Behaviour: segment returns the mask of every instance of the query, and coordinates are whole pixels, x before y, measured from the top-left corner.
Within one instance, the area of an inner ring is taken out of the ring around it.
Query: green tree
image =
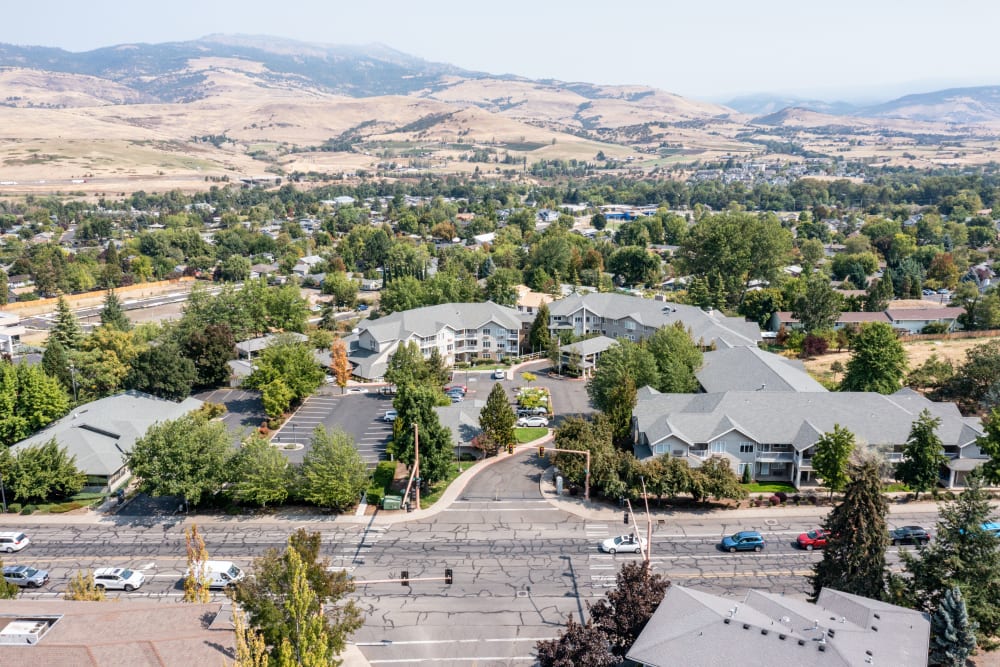
[[[637,402],[637,389],[634,381],[631,376],[625,376],[622,383],[612,388],[608,398],[608,405],[604,412],[611,427],[613,440],[616,447],[628,451],[632,451],[632,439],[631,426],[632,414]]]
[[[333,568],[328,558],[320,559],[321,535],[317,532],[311,533],[299,528],[289,539],[287,547],[282,551],[270,549],[262,556],[255,559],[251,568],[252,574],[236,585],[232,597],[248,615],[250,623],[259,630],[266,644],[272,648],[272,657],[276,657],[281,649],[283,639],[297,637],[299,632],[290,626],[296,623],[297,611],[303,608],[301,599],[297,606],[289,606],[288,601],[292,591],[293,577],[304,578],[315,596],[305,607],[313,613],[320,613],[332,653],[337,655],[344,650],[348,636],[362,626],[363,618],[361,610],[353,600],[346,598],[355,589],[345,570]]]
[[[300,473],[299,493],[304,500],[319,506],[341,511],[357,504],[363,491],[367,486],[370,476],[365,463],[356,449],[352,437],[339,429],[329,431],[320,426],[313,432],[310,449],[304,457]]]
[[[671,326],[667,326],[657,330],[644,344],[655,360],[659,376],[654,388],[665,393],[692,393],[698,391],[699,385],[695,373],[701,367],[703,359],[702,352],[692,339],[689,332],[680,321]]]
[[[0,269],[0,306],[6,305],[9,301],[9,282],[7,273],[4,270]]]
[[[322,293],[332,295],[334,305],[341,308],[353,308],[357,302],[357,296],[359,289],[357,281],[348,278],[345,272],[339,271],[337,272],[330,272],[326,274],[321,289]]]
[[[843,308],[842,299],[831,287],[825,275],[819,272],[815,272],[806,280],[806,290],[795,301],[792,316],[799,320],[803,329],[806,333],[822,330],[832,329],[837,320],[840,316]]]
[[[60,296],[57,302],[57,312],[55,322],[49,334],[51,339],[58,340],[63,347],[68,350],[74,350],[78,348],[83,338],[83,333],[77,320],[64,297]]]
[[[718,499],[731,499],[738,500],[747,497],[747,491],[742,485],[740,479],[732,469],[730,462],[721,457],[711,457],[698,468],[691,471],[689,491],[696,501],[703,501],[711,497]]]
[[[970,620],[960,587],[954,586],[946,591],[940,604],[931,617],[930,658],[931,663],[943,667],[965,667],[968,658],[977,646],[976,634],[977,626],[975,622]]]
[[[529,350],[545,353],[549,349],[551,338],[548,326],[549,326],[550,311],[547,304],[542,304],[539,308],[530,328],[527,339]]]
[[[886,323],[876,322],[862,325],[853,342],[853,352],[848,362],[845,375],[841,385],[842,391],[871,392],[890,394],[899,389],[907,369],[907,359],[905,351],[891,326]]]
[[[748,319],[756,322],[760,327],[766,327],[774,312],[785,310],[785,303],[784,296],[781,290],[776,288],[766,288],[748,292],[739,306],[738,313]]]
[[[218,491],[227,477],[227,465],[233,454],[230,436],[223,421],[211,421],[195,412],[173,420],[156,423],[148,429],[143,437],[137,440],[131,452],[126,455],[127,466],[141,481],[141,489],[153,496],[180,496],[187,504],[197,505],[206,497]]]
[[[223,281],[230,282],[238,282],[247,280],[250,276],[252,266],[250,260],[245,257],[237,255],[231,255],[224,260],[219,268],[219,276]]]
[[[240,450],[235,454],[230,465],[231,475],[228,490],[236,502],[252,504],[264,507],[268,504],[281,504],[288,496],[292,481],[292,472],[288,459],[264,438],[257,435],[252,435],[244,441]]]
[[[69,406],[69,398],[57,379],[46,374],[42,367],[23,363],[16,365],[0,360],[0,446],[9,446],[29,436],[66,413]]]
[[[896,467],[896,478],[912,488],[918,497],[920,492],[928,491],[937,485],[941,467],[949,461],[943,452],[942,441],[935,431],[941,423],[940,418],[933,417],[925,407],[912,425],[908,439],[903,451],[903,459]]]
[[[248,625],[245,612],[235,605],[232,610],[232,619],[236,641],[235,651],[236,655],[233,667],[268,667],[269,655],[263,637],[256,629]],[[228,663],[224,663],[224,667],[229,667]]]
[[[985,482],[994,485],[1000,484],[1000,408],[993,408],[982,420],[984,434],[977,439],[976,444],[984,454],[988,455],[989,459],[979,468]]]
[[[595,370],[587,386],[587,391],[596,408],[605,412],[612,408],[612,390],[624,384],[626,377],[630,377],[638,389],[648,385],[656,387],[659,383],[658,368],[653,354],[643,346],[626,340],[620,340],[605,351],[598,360]]]
[[[615,250],[608,259],[607,264],[608,270],[620,279],[622,284],[631,286],[649,283],[656,278],[660,264],[659,258],[642,247],[636,246],[627,246]]]
[[[12,491],[15,499],[21,502],[39,502],[60,500],[78,493],[84,486],[87,477],[76,467],[75,457],[68,455],[65,448],[59,447],[54,437],[44,444],[27,447],[19,450],[14,454],[6,482],[8,491]]]
[[[334,656],[331,640],[326,630],[322,607],[316,594],[308,582],[306,565],[295,550],[289,550],[286,558],[288,565],[288,590],[282,606],[288,620],[286,626],[289,633],[281,638],[276,660],[278,666],[322,667],[333,663]]]
[[[386,381],[399,387],[417,383],[424,383],[428,378],[428,369],[418,346],[415,341],[410,341],[399,344],[396,350],[390,357],[384,377]]]
[[[256,369],[243,382],[245,388],[261,390],[267,385],[276,380],[280,380],[291,392],[293,402],[301,401],[312,393],[323,384],[325,373],[317,363],[310,348],[289,335],[279,335],[260,353],[255,362]]]
[[[281,378],[276,378],[260,388],[263,406],[266,414],[270,420],[279,420],[285,412],[289,409],[294,397],[292,392]]]
[[[977,626],[978,645],[985,650],[995,650],[1000,644],[997,639],[1000,634],[1000,610],[995,602],[1000,596],[1000,544],[993,534],[982,529],[982,524],[991,520],[993,511],[988,495],[983,491],[981,476],[974,473],[967,478],[967,488],[958,498],[942,505],[933,542],[914,553],[904,551],[900,553],[907,576],[899,578],[896,587],[901,590],[902,602],[917,609],[930,613],[941,607],[944,596],[949,589],[956,586],[961,589],[970,618]]]
[[[178,401],[190,395],[192,387],[197,378],[197,371],[193,362],[182,354],[180,347],[173,340],[167,340],[158,344],[150,345],[139,353],[132,364],[129,375],[125,381],[125,386],[170,400]]]
[[[41,366],[45,373],[51,377],[58,379],[59,381],[66,390],[72,390],[72,384],[73,380],[70,365],[70,359],[66,350],[58,340],[50,339],[47,343],[42,358]]]
[[[211,324],[203,329],[193,330],[183,338],[183,354],[194,363],[197,374],[196,385],[202,387],[215,387],[225,385],[229,380],[231,372],[228,362],[236,357],[235,339],[229,326],[225,324]]]
[[[0,579],[0,599],[16,599],[20,594],[21,588],[15,584],[5,581],[7,580]],[[3,562],[0,560],[0,571],[3,567]]]
[[[866,292],[864,307],[865,312],[881,312],[888,308],[890,301],[895,297],[891,280],[884,277],[883,278],[874,280],[869,286]]]
[[[439,348],[435,346],[424,363],[427,375],[427,379],[434,387],[444,387],[449,381],[451,377],[451,372],[440,352]]]
[[[504,389],[500,383],[495,383],[480,413],[479,420],[481,429],[491,441],[502,449],[515,443],[514,432],[514,427],[516,419]]]
[[[414,465],[415,451],[415,437],[414,424],[419,426],[419,466],[421,479],[428,484],[432,484],[446,477],[454,455],[454,447],[450,431],[441,425],[437,414],[433,409],[441,397],[440,390],[431,387],[409,384],[399,385],[393,404],[398,414],[394,427],[392,450],[396,458],[409,466]]]
[[[100,314],[100,321],[102,326],[114,327],[122,331],[128,331],[132,328],[132,324],[128,319],[121,303],[113,289],[109,289],[106,293],[102,310]]]
[[[822,560],[815,564],[810,580],[813,587],[813,597],[817,598],[824,587],[883,601],[887,596],[887,579],[886,550],[889,542],[886,520],[888,506],[882,490],[879,460],[869,457],[856,461],[851,472],[851,481],[847,484],[843,501],[834,507],[823,522],[823,528],[831,534]]]
[[[832,432],[824,433],[815,443],[812,458],[812,466],[817,475],[830,490],[831,499],[834,492],[841,491],[849,481],[849,463],[856,444],[854,433],[836,423]]]

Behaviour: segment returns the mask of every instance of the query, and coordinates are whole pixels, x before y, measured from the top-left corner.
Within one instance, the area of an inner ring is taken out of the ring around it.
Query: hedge
[[[383,491],[389,489],[395,477],[396,465],[395,461],[380,461],[373,474],[372,481],[372,486],[381,488]]]
[[[384,489],[374,484],[368,488],[366,492],[366,501],[369,506],[373,506],[380,507],[385,493]]]

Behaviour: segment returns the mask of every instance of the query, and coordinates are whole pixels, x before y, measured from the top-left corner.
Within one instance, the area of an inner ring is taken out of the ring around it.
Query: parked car
[[[386,411],[382,418],[383,422],[392,423],[398,418],[398,413],[396,409],[391,409]]]
[[[378,393],[382,395],[394,395],[397,393],[397,389],[395,385],[387,385],[379,388]]]
[[[0,535],[0,551],[10,553],[22,550],[30,544],[30,540],[24,533],[18,532],[2,532]]]
[[[16,566],[5,566],[3,569],[3,577],[6,582],[15,584],[21,587],[36,588],[41,586],[48,582],[49,576],[47,571],[23,565]]]
[[[540,406],[530,408],[520,408],[517,410],[517,414],[519,417],[524,416],[544,416],[548,414],[547,408]]]
[[[133,569],[106,567],[108,568],[99,568],[94,571],[94,582],[96,587],[111,590],[122,590],[130,592],[139,588],[143,585],[145,579],[143,573]]]
[[[443,389],[445,393],[449,393],[455,391],[460,391],[463,395],[467,393],[467,386],[460,384],[453,385],[447,386]]]
[[[765,540],[759,532],[755,531],[741,531],[729,536],[725,537],[721,544],[723,550],[732,553],[739,551],[749,551],[760,552],[765,546]]]
[[[944,295],[950,294],[950,291],[946,288],[941,288],[937,290],[937,294]]]
[[[892,545],[903,544],[912,544],[923,545],[928,543],[931,538],[927,531],[923,527],[917,526],[905,526],[900,528],[894,529],[889,531],[889,535]]]
[[[502,380],[506,379],[506,373],[503,369],[498,369],[493,371],[491,375],[491,379],[498,380]]]
[[[632,535],[621,535],[603,541],[600,545],[600,550],[612,554],[623,552],[640,553],[647,543],[645,538]]]
[[[363,303],[357,305],[356,309],[358,310],[356,311],[367,311],[369,307],[367,304]]]
[[[981,529],[985,532],[989,533],[996,537],[1000,538],[1000,524],[993,522],[987,522],[982,524],[981,525]]]
[[[518,419],[516,423],[517,427],[547,427],[549,423],[547,418],[542,416],[525,416]]]
[[[459,394],[451,394],[449,395],[452,404],[460,403],[464,401],[464,396]]]
[[[346,393],[353,394],[363,394],[368,392],[368,389],[364,387],[351,387],[346,390]]]
[[[829,534],[827,531],[820,529],[815,529],[799,535],[797,539],[797,546],[808,551],[826,547]]]

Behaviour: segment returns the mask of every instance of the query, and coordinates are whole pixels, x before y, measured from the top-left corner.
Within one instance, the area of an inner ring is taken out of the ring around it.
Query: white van
[[[226,588],[242,580],[245,576],[245,572],[231,561],[214,561],[210,560],[205,562],[205,574],[209,581],[209,588]]]

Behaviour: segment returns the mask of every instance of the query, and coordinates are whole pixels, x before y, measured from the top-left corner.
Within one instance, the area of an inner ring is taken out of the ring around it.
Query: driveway
[[[552,366],[549,361],[540,361],[523,367],[507,379],[500,381],[491,379],[489,372],[476,372],[454,371],[453,376],[453,383],[466,383],[470,391],[465,400],[477,398],[485,401],[494,383],[499,382],[505,389],[513,405],[516,388],[528,385],[522,378],[522,373],[531,372],[536,374],[538,378],[529,385],[549,388],[552,401],[552,407],[555,417],[551,425],[557,425],[563,417],[573,415],[589,415],[595,412],[586,391],[586,383],[582,380],[554,377],[542,374]]]
[[[227,411],[222,418],[233,437],[235,444],[239,444],[245,436],[257,428],[267,420],[259,392],[233,388],[224,388],[202,392],[193,396],[199,400],[226,405]]]

